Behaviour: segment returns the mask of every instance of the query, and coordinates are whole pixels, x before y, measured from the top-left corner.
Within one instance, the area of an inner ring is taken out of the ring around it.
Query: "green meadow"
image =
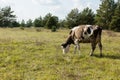
[[[56,31],[58,32],[51,32],[50,30],[42,29],[30,28],[26,28],[22,30],[18,28],[0,28],[0,80],[119,80],[120,78],[120,33],[109,31],[103,30],[102,35],[103,53],[103,57],[99,57],[99,50],[98,46],[97,46],[93,56],[89,56],[90,48],[91,50],[91,45],[89,44],[80,44],[81,48],[81,55],[77,54],[73,54],[74,46],[75,45],[71,45],[70,50],[70,52],[66,54],[62,54],[61,46],[60,46],[66,39],[68,35],[70,30],[66,29],[60,29]]]

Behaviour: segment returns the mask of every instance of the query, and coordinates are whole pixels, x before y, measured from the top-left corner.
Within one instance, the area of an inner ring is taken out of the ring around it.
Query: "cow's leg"
[[[75,43],[74,51],[74,55],[76,53],[77,45]]]
[[[75,54],[77,49],[79,54],[80,54],[80,47],[78,39],[76,39],[75,42],[75,48],[74,52]]]
[[[91,47],[92,47],[90,54],[90,56],[92,56],[94,51],[96,47],[96,43],[91,43]]]
[[[102,56],[102,43],[100,41],[98,44],[100,51],[100,56]]]
[[[77,46],[78,52],[80,56],[80,46],[78,42]]]

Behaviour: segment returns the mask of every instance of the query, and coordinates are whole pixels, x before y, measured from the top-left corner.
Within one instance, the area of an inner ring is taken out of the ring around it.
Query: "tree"
[[[56,32],[56,26],[52,26],[51,31],[52,32]]]
[[[16,17],[17,16],[13,15],[14,11],[12,11],[10,6],[8,6],[6,7],[1,9],[0,12],[0,23],[2,27],[7,27],[11,26],[11,23],[17,20],[15,19]]]
[[[77,25],[76,21],[77,23],[77,20],[79,12],[80,11],[76,8],[74,9],[72,9],[70,13],[69,12],[66,18],[66,25],[69,27],[67,28],[71,28]]]
[[[21,27],[25,27],[25,25],[26,25],[24,20],[22,20],[21,23]]]
[[[48,15],[47,13],[43,19],[43,25],[45,28],[48,21],[52,16],[51,12],[50,14],[49,12]]]
[[[19,27],[20,26],[19,22],[15,21],[12,22],[12,27]]]
[[[102,4],[101,2],[99,9],[98,8],[97,13],[95,19],[97,25],[98,23],[98,25],[103,27],[105,29],[109,29],[109,26],[111,22],[113,14],[114,14],[114,10],[116,6],[115,2],[113,1],[115,0],[101,0]]]
[[[0,26],[3,26],[3,14],[0,8]]]
[[[77,9],[72,9],[70,13],[67,15],[65,23],[68,27],[69,28],[71,28],[78,25],[83,24],[94,24],[94,19],[95,15],[93,11],[91,10],[93,9],[89,9],[88,7],[86,8],[81,12],[79,14],[79,10],[76,8]]]
[[[91,10],[93,9],[89,9],[88,7],[86,8],[81,12],[79,14],[77,19],[77,23],[78,25],[81,24],[94,24],[94,19],[95,15],[93,11]]]
[[[29,19],[26,23],[26,27],[31,27],[33,24],[31,19]]]
[[[110,29],[116,31],[120,31],[120,0],[118,0],[116,9],[115,10],[114,17],[113,15],[112,20],[110,24]]]
[[[35,19],[33,23],[34,26],[37,27],[43,27],[43,21],[41,15],[40,17]]]
[[[49,17],[49,18],[46,23],[46,28],[51,29],[52,29],[52,25],[53,26],[57,28],[58,20],[59,20],[57,16],[53,16]]]
[[[59,20],[58,24],[58,28],[67,28],[66,25],[66,20]]]
[[[53,16],[51,15],[53,14],[49,13],[46,15],[45,16],[43,19],[43,24],[45,28],[51,29],[53,25],[54,26],[57,28],[57,25],[59,20],[57,16]]]

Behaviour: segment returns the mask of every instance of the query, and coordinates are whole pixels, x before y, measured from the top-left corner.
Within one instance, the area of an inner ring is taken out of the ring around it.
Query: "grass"
[[[94,56],[89,56],[90,48],[90,44],[81,44],[81,55],[75,54],[73,54],[73,50],[74,46],[72,44],[71,47],[70,52],[67,54],[62,54],[62,51],[60,45],[65,41],[67,36],[68,36],[69,30],[59,30],[56,32],[52,32],[49,30],[42,29],[38,31],[34,28],[22,30],[18,28],[0,28],[0,80],[119,80],[120,78],[120,40],[120,33],[118,33],[110,31],[103,31],[102,39],[103,47],[103,57],[99,57],[99,51],[98,46],[94,52]]]

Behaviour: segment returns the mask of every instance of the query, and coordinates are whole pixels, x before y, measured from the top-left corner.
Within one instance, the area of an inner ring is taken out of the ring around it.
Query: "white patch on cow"
[[[78,39],[75,39],[74,43],[77,44],[78,44],[79,39],[78,41]]]
[[[83,34],[84,39],[85,38],[89,38],[93,33],[93,29],[90,27],[93,25],[86,25],[84,29],[84,32],[86,32],[86,34]],[[88,27],[90,28],[90,33],[91,31],[90,35],[87,31]]]
[[[66,48],[65,47],[64,49],[62,45],[63,52],[63,54],[70,52],[69,51],[69,49],[70,45],[67,45]]]
[[[77,26],[71,29],[73,31],[79,28],[79,26]]]
[[[90,29],[91,25],[86,25],[84,29],[84,31],[88,31],[87,30],[89,26]]]
[[[93,25],[87,25],[84,27],[89,27]]]
[[[89,36],[93,35],[93,30],[90,26],[91,34],[90,32]]]

